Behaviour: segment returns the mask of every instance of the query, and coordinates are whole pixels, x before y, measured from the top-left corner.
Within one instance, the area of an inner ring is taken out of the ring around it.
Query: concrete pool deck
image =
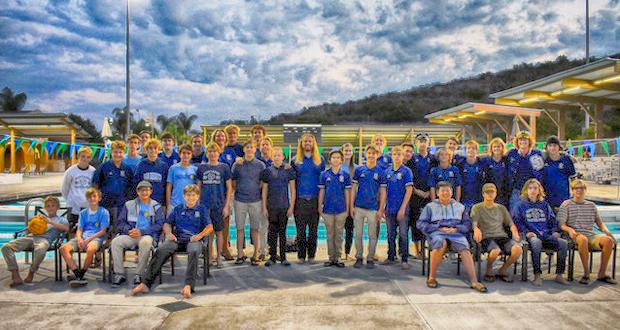
[[[272,329],[277,328],[308,329],[346,328],[357,329],[392,328],[413,329],[533,328],[544,329],[613,329],[620,320],[620,286],[595,283],[585,286],[574,282],[569,286],[562,286],[549,280],[540,288],[517,280],[511,284],[497,282],[488,284],[489,293],[481,294],[469,289],[464,274],[457,278],[455,265],[448,261],[441,265],[438,280],[441,286],[438,290],[425,287],[425,277],[421,275],[421,261],[412,261],[410,270],[402,271],[399,266],[380,266],[372,270],[353,268],[350,260],[344,269],[322,267],[322,262],[314,265],[297,265],[292,252],[288,257],[294,264],[288,268],[277,265],[270,267],[236,266],[226,261],[224,269],[213,269],[207,287],[199,279],[194,297],[189,300],[181,299],[180,292],[186,258],[180,257],[175,279],[164,268],[164,284],[155,286],[151,293],[136,297],[126,297],[131,285],[116,289],[94,278],[100,278],[101,270],[94,270],[87,277],[93,279],[85,288],[71,290],[66,282],[53,282],[53,261],[45,261],[35,284],[9,289],[9,273],[0,264],[0,324],[7,328],[106,328],[173,329],[198,328],[221,329]],[[317,260],[324,261],[326,254],[325,248],[320,248]],[[580,263],[577,256],[575,277],[581,276]],[[135,267],[132,256],[128,253],[127,267]],[[384,253],[387,247],[382,243],[378,250]],[[545,262],[543,256],[543,269],[547,278]],[[128,268],[128,274],[133,275],[134,268]],[[599,260],[595,254],[595,270]]]

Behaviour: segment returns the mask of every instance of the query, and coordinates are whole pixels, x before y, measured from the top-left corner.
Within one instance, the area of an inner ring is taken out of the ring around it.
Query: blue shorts
[[[465,235],[459,233],[449,234],[438,231],[429,234],[430,246],[431,250],[440,249],[442,248],[445,241],[448,241],[452,250],[459,252],[466,250],[469,250],[469,243]]]
[[[210,218],[214,228],[214,231],[218,232],[223,230],[223,226],[224,222],[222,213],[223,209],[222,208],[212,207],[214,208],[209,208],[209,212]]]

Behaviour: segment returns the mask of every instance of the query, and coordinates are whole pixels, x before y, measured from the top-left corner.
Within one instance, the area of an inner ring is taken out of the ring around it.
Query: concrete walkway
[[[0,203],[5,203],[37,197],[43,197],[54,194],[60,194],[60,190],[64,173],[45,173],[44,175],[38,176],[23,176],[23,183],[19,185],[0,185]]]
[[[620,320],[620,287],[593,283],[587,286],[576,283],[566,287],[547,280],[541,288],[534,288],[530,283],[517,281],[511,284],[497,282],[488,284],[490,293],[481,294],[469,289],[465,276],[456,277],[456,265],[447,260],[440,268],[440,289],[426,288],[420,261],[413,261],[411,270],[403,271],[397,266],[379,266],[374,270],[354,269],[349,261],[345,269],[325,268],[322,264],[263,267],[237,266],[227,262],[224,269],[213,269],[206,288],[200,278],[194,298],[184,301],[180,295],[186,258],[179,257],[176,279],[171,277],[168,267],[164,269],[164,284],[156,286],[150,294],[137,297],[126,297],[131,285],[116,290],[94,278],[100,278],[101,270],[94,270],[88,275],[92,280],[86,288],[71,290],[65,282],[53,282],[53,263],[46,261],[34,285],[24,285],[17,289],[9,288],[9,273],[0,265],[0,322],[3,328],[105,328],[176,329],[197,328],[220,329],[309,329],[347,328],[354,329],[398,328],[463,329],[485,328],[490,329],[526,328],[551,329],[613,329]],[[133,267],[132,253],[128,253],[126,266]],[[318,260],[325,260],[326,251],[320,248]],[[582,274],[577,261],[577,278]],[[295,254],[289,254],[289,258],[294,262]],[[385,251],[386,246],[379,246],[380,251]],[[134,269],[127,268],[131,276]],[[595,266],[599,263],[596,255]]]

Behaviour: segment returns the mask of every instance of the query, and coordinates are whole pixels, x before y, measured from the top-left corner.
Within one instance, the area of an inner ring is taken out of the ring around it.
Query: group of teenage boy
[[[315,264],[319,218],[323,219],[327,235],[328,259],[323,266],[345,267],[342,256],[343,233],[345,237],[345,260],[349,256],[354,239],[356,250],[354,268],[375,268],[377,242],[382,220],[387,224],[388,254],[382,265],[399,263],[403,270],[409,269],[409,257],[420,258],[421,243],[426,240],[431,251],[427,287],[437,288],[436,272],[446,253],[452,251],[459,254],[474,290],[486,293],[487,287],[477,280],[472,253],[475,244],[488,254],[484,281],[513,281],[509,269],[523,253],[521,241],[527,241],[532,257],[535,285],[542,285],[540,257],[544,247],[557,251],[556,281],[565,285],[564,273],[569,240],[575,243],[584,267],[580,283],[589,284],[589,250],[601,250],[601,261],[596,280],[616,285],[606,271],[616,241],[601,219],[594,204],[585,200],[586,183],[576,178],[572,157],[563,152],[559,138],[551,136],[547,141],[544,153],[534,148],[535,143],[527,131],[519,132],[514,139],[514,148],[507,151],[505,142],[498,138],[491,140],[487,155],[479,155],[479,144],[474,141],[467,142],[461,155],[457,138],[450,138],[443,148],[430,152],[431,137],[425,133],[416,134],[415,142],[387,148],[387,140],[378,133],[363,150],[360,165],[355,164],[352,144],[330,151],[327,163],[321,155],[315,137],[308,133],[300,138],[296,155],[287,163],[283,149],[274,146],[263,125],[252,126],[250,140],[238,143],[240,129],[234,125],[213,131],[205,147],[202,134],[193,136],[190,143],[176,147],[171,133],[163,133],[158,141],[145,132],[111,144],[110,158],[96,168],[90,165],[93,153],[87,147],[78,150],[78,162],[66,170],[61,191],[69,210],[67,218],[58,216],[59,199],[50,195],[44,202],[48,231],[42,235],[26,235],[6,244],[1,248],[14,286],[31,281],[51,243],[65,232],[71,238],[59,248],[72,274],[68,280],[72,287],[86,286],[85,274],[108,244],[113,264],[112,285],[116,287],[125,283],[124,254],[125,250],[136,250],[138,264],[132,294],[148,292],[165,262],[180,250],[187,252],[188,261],[182,295],[191,297],[204,244],[217,244],[208,261],[220,269],[223,258],[240,265],[245,263],[245,228],[249,225],[251,242],[255,246],[249,264],[271,266],[277,263],[288,266],[286,229],[289,217],[294,216],[297,231],[296,242],[298,263]],[[33,250],[33,261],[27,277],[22,280],[15,259],[15,251]],[[230,216],[233,211],[235,220],[237,256],[233,257],[230,247]],[[86,253],[81,269],[73,259],[73,253],[78,251]],[[507,257],[496,274],[492,266],[501,254]],[[364,228],[368,241],[367,253],[364,259]],[[410,254],[410,231],[413,249]]]

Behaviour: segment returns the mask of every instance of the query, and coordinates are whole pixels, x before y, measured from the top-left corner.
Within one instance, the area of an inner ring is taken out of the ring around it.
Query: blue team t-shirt
[[[354,206],[364,209],[373,210],[378,210],[379,204],[379,192],[381,187],[386,187],[387,183],[384,170],[377,166],[370,168],[366,165],[354,169],[356,170],[353,176],[352,182],[358,185]]]
[[[423,191],[430,191],[430,188],[428,184],[428,180],[430,175],[430,170],[436,166],[436,161],[434,155],[428,153],[425,157],[418,153],[415,153],[410,161],[407,162],[408,166],[412,171],[414,186],[416,188]]]
[[[187,185],[195,183],[197,167],[193,165],[191,165],[184,167],[179,163],[174,165],[169,169],[168,173],[167,182],[172,184],[172,191],[170,201],[172,207],[184,204],[183,194],[183,190]]]
[[[349,174],[341,169],[335,174],[331,169],[327,169],[321,173],[318,186],[319,189],[324,189],[323,213],[328,214],[339,214],[345,212],[347,208],[345,194],[345,190],[351,188],[351,180]]]
[[[199,165],[196,174],[197,181],[201,183],[201,204],[208,208],[219,209],[223,208],[226,200],[227,191],[226,182],[231,179],[231,171],[227,164],[219,163],[217,165],[203,164]]]
[[[297,177],[296,183],[297,193],[297,197],[305,199],[317,198],[319,189],[318,187],[320,174],[325,170],[325,161],[322,156],[320,165],[315,165],[311,157],[304,157],[302,163],[293,162],[291,166],[295,169]]]
[[[152,193],[151,198],[163,205],[165,204],[165,189],[168,172],[168,165],[160,159],[156,159],[153,163],[148,158],[144,158],[138,165],[133,178],[133,187],[137,192],[137,186],[140,181],[145,180],[151,183],[152,187]]]
[[[96,211],[92,212],[89,208],[84,209],[80,212],[78,222],[78,226],[82,231],[82,238],[86,239],[92,236],[98,232],[103,228],[109,228],[110,224],[110,215],[107,209],[103,207],[99,207]],[[96,239],[103,242],[105,235]]]
[[[496,161],[491,157],[482,157],[480,160],[481,165],[485,173],[485,183],[493,183],[497,189],[496,203],[507,206],[508,201],[508,197],[511,191],[508,180],[508,169],[505,156],[500,161]]]
[[[462,181],[460,172],[458,168],[454,166],[450,165],[446,169],[439,166],[432,168],[429,177],[428,186],[436,188],[437,184],[442,181],[447,181],[451,183],[454,189],[462,185]]]
[[[134,158],[130,157],[127,155],[126,154],[123,158],[122,163],[126,165],[135,173],[136,170],[138,165],[142,160],[142,156],[140,155],[139,155]]]
[[[462,187],[461,202],[468,208],[477,203],[482,202],[482,186],[484,182],[484,171],[478,158],[473,164],[469,164],[466,159],[460,164],[460,168],[462,179]]]
[[[118,207],[122,207],[127,200],[135,193],[133,190],[133,171],[126,165],[121,162],[120,166],[118,167],[110,160],[103,163],[93,174],[93,184],[96,184],[102,194],[100,205],[107,208]]]
[[[397,214],[405,197],[407,187],[413,185],[412,173],[410,169],[403,164],[399,168],[395,170],[393,166],[388,168],[385,172],[387,192],[386,214],[392,216]],[[406,214],[410,211],[408,206],[405,210]]]
[[[173,150],[170,156],[171,157],[166,156],[164,152],[163,151],[158,154],[158,158],[165,162],[168,166],[169,167],[181,162],[179,154],[175,151]]]

